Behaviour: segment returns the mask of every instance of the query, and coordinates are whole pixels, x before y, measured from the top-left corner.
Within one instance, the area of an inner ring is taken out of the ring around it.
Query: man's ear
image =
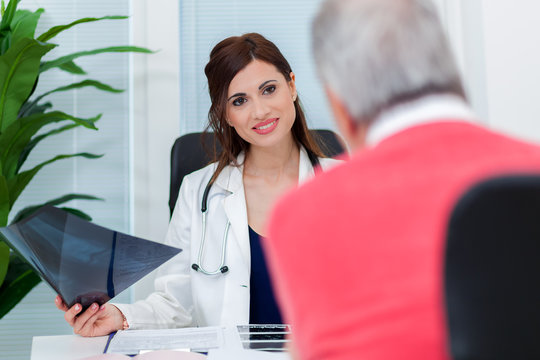
[[[350,114],[347,108],[341,99],[335,94],[333,90],[326,86],[325,91],[336,123],[339,131],[351,148],[363,147],[364,146],[366,129],[365,126],[359,125]]]

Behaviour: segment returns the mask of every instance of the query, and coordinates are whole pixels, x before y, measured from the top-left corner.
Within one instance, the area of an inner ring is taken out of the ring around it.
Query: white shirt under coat
[[[188,175],[183,180],[165,240],[166,244],[183,249],[181,253],[160,267],[155,282],[155,291],[147,299],[131,304],[115,304],[125,316],[131,329],[167,328],[193,326],[230,326],[249,323],[250,287],[250,246],[245,196],[242,173],[243,167],[227,166],[223,169],[210,190],[208,200],[206,239],[202,264],[205,269],[211,271],[218,269],[226,223],[231,222],[226,249],[225,265],[230,269],[227,273],[209,276],[193,270],[190,265],[196,263],[201,240],[202,222],[201,203],[204,190],[216,167],[215,163]],[[315,175],[314,171],[305,149],[301,147],[299,166],[299,184]],[[320,162],[323,171],[339,160],[322,158]],[[238,163],[243,164],[244,154],[238,156]]]

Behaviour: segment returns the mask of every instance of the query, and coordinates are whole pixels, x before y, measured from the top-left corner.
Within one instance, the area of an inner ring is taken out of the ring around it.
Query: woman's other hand
[[[118,308],[111,304],[104,304],[100,307],[97,303],[93,303],[88,309],[81,313],[82,309],[81,304],[75,304],[69,309],[60,296],[57,295],[55,302],[56,307],[65,312],[64,318],[72,327],[75,334],[87,337],[100,336],[107,335],[114,331],[123,329],[124,321],[123,315]]]

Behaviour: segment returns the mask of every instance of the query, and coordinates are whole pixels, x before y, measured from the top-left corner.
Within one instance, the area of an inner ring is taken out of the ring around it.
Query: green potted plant
[[[79,24],[107,20],[118,20],[128,18],[124,16],[107,16],[99,18],[82,18],[65,25],[55,26],[36,37],[35,31],[43,9],[33,12],[16,8],[20,0],[10,0],[6,7],[3,0],[1,5],[0,40],[0,227],[6,226],[15,202],[35,175],[45,166],[59,160],[77,157],[93,159],[102,156],[89,153],[60,154],[27,170],[22,169],[29,155],[38,143],[50,137],[78,127],[83,127],[89,130],[97,130],[95,124],[100,118],[101,114],[91,118],[80,118],[53,109],[53,105],[46,101],[46,97],[53,93],[88,87],[114,93],[123,91],[98,81],[89,79],[63,86],[39,95],[34,94],[40,74],[54,68],[82,76],[87,73],[74,62],[80,57],[113,52],[130,52],[151,53],[148,49],[131,46],[109,47],[73,53],[56,59],[48,60],[43,59],[47,53],[58,45],[51,42],[56,35]],[[0,319],[12,309],[40,280],[28,264],[14,253],[4,242],[0,241]],[[67,194],[61,197],[23,209],[14,216],[12,222],[19,221],[45,204],[60,205],[75,199],[96,200],[95,196],[80,194]],[[85,218],[91,218],[80,210],[64,207],[64,209]],[[44,132],[43,128],[52,124],[58,124],[56,128]]]

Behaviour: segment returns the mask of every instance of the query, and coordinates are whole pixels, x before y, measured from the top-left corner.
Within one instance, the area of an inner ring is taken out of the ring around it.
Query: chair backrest
[[[204,136],[200,133],[189,133],[176,139],[171,151],[171,167],[170,190],[169,202],[170,214],[172,214],[178,195],[179,189],[185,175],[202,168],[207,165],[213,160],[205,150],[212,151],[215,140],[213,133],[208,133]],[[344,152],[344,147],[343,142],[339,136],[331,130],[321,129],[311,130],[314,139],[320,146],[324,154],[329,157],[334,157]],[[220,143],[216,141],[216,151],[218,154],[221,150]]]
[[[453,359],[521,359],[540,358],[540,175],[516,175],[489,179],[474,186],[459,200],[450,218],[445,257],[445,291],[450,348]]]

